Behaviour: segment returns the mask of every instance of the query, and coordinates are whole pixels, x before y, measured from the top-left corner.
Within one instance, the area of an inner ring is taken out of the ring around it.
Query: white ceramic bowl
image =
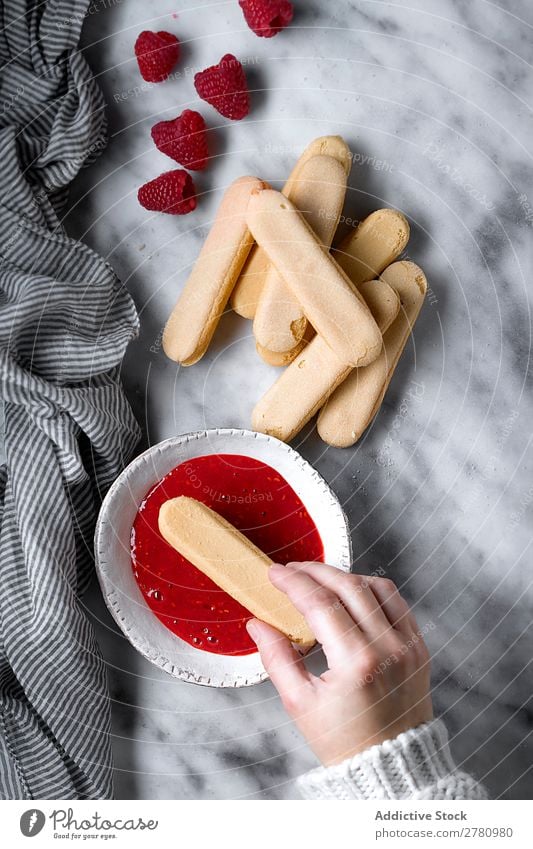
[[[194,683],[217,687],[241,687],[261,682],[268,677],[257,653],[241,656],[229,656],[207,652],[193,647],[175,635],[160,622],[147,605],[134,576],[131,564],[130,539],[133,522],[141,502],[150,488],[180,463],[203,455],[229,453],[249,456],[270,465],[284,477],[304,503],[320,534],[324,547],[325,561],[348,572],[351,562],[351,547],[349,529],[344,512],[336,496],[317,471],[291,447],[272,437],[246,430],[230,429],[214,429],[191,433],[169,439],[155,445],[136,458],[123,472],[111,487],[101,507],[95,534],[95,551],[97,572],[106,604],[120,628],[135,648],[146,658],[173,676]]]

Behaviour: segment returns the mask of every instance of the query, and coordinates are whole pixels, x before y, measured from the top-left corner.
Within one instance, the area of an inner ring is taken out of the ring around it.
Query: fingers
[[[304,564],[289,564],[282,566],[276,564],[270,568],[270,579],[275,586],[287,595],[295,606],[304,616],[316,638],[322,645],[329,664],[342,663],[363,645],[362,636],[354,621],[335,593],[330,588],[318,582],[302,568]]]
[[[285,707],[290,713],[294,713],[295,705],[301,702],[303,691],[312,684],[313,676],[306,670],[303,660],[286,637],[269,625],[257,619],[250,619],[246,626],[249,634],[256,644],[264,667],[277,690]]]
[[[322,563],[312,562],[299,563],[300,571],[310,576],[314,580],[337,596],[360,630],[372,643],[376,643],[384,637],[390,629],[391,624],[382,607],[379,600],[373,592],[366,577],[358,575],[351,574]]]
[[[415,619],[406,600],[401,596],[394,582],[388,579],[373,577],[369,577],[368,581],[373,592],[392,626],[405,636],[410,638],[419,630]]]

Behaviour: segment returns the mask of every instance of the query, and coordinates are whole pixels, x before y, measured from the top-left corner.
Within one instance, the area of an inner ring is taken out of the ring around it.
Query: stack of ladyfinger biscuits
[[[315,139],[302,154],[281,193],[254,176],[238,178],[226,191],[214,223],[184,289],[165,327],[162,346],[169,357],[182,365],[193,365],[205,352],[229,300],[235,312],[252,320],[258,353],[269,364],[285,367],[279,378],[255,406],[252,419],[253,429],[289,442],[318,411],[317,429],[323,441],[335,447],[353,446],[377,413],[396,365],[410,335],[428,289],[423,271],[411,261],[395,261],[407,246],[410,225],[400,212],[385,208],[372,213],[335,248],[331,247],[343,208],[352,155],[341,137],[328,136]]]

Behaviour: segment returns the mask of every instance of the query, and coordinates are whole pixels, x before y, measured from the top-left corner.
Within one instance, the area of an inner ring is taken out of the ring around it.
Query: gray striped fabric
[[[3,0],[0,46],[0,372],[5,419],[5,461],[0,470],[0,794],[4,798],[108,798],[112,795],[109,708],[104,664],[79,598],[91,578],[93,525],[99,498],[131,455],[140,433],[119,384],[119,367],[127,343],[138,331],[135,307],[109,266],[89,248],[67,237],[59,221],[67,187],[81,167],[105,145],[105,122],[102,97],[77,46],[87,0],[53,1]]]

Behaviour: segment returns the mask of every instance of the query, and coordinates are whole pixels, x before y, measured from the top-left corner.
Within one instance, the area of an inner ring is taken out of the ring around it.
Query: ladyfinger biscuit
[[[381,209],[372,213],[360,223],[356,229],[349,234],[333,252],[336,260],[356,287],[363,282],[374,279],[403,252],[408,242],[410,233],[409,223],[403,214],[393,209]]]
[[[317,334],[308,322],[303,337],[297,345],[289,351],[285,352],[276,352],[264,348],[256,342],[256,349],[258,353],[265,362],[270,365],[279,367],[288,366],[313,338]]]
[[[259,246],[254,245],[231,295],[231,305],[235,312],[248,319],[253,319],[264,283],[264,277],[268,270],[270,263],[268,258]],[[324,136],[313,140],[303,152],[294,167],[282,191],[285,196],[295,202],[293,194],[296,190],[299,182],[302,178],[302,170],[308,160],[316,156],[329,156],[339,161],[344,169],[346,178],[350,172],[352,159],[350,150],[344,141],[340,136]]]
[[[324,404],[327,399],[350,373],[351,367],[341,360],[320,336],[316,336],[280,376],[255,407],[252,416],[252,429],[277,437],[284,441],[290,441]],[[381,331],[385,332],[397,316],[400,304],[398,296],[388,284],[376,279],[361,285],[361,293],[373,314]]]
[[[256,342],[256,348],[257,352],[264,362],[272,366],[279,367],[284,367],[289,365],[306,345],[305,336],[290,352],[275,352],[262,347],[260,344]]]
[[[382,209],[373,213],[361,222],[356,230],[351,232],[332,253],[338,263],[344,270],[352,283],[357,288],[362,282],[375,278],[392,262],[400,255],[407,245],[410,230],[407,219],[400,213],[391,209]],[[281,353],[268,350],[257,344],[259,355],[269,364],[279,366],[287,365],[296,357],[303,348],[305,343],[299,342],[291,349]],[[264,289],[262,299],[267,295]]]
[[[285,594],[275,588],[269,579],[268,573],[273,561],[223,517],[202,503],[190,497],[182,496],[163,502],[159,514],[159,530],[166,541],[175,549],[226,592],[238,601],[256,617],[268,623],[283,633],[293,642],[305,647],[311,646],[315,639],[303,616],[296,609]]]
[[[207,349],[239,273],[254,242],[246,223],[246,208],[252,192],[266,186],[258,178],[246,176],[235,180],[225,192],[215,220],[198,258],[164,330],[162,342],[163,348],[169,358],[186,366],[191,365],[199,360]]]
[[[315,156],[302,165],[300,179],[291,195],[291,200],[303,216],[325,250],[329,250],[343,207],[346,190],[346,173],[342,164],[331,156]],[[307,321],[300,304],[274,266],[270,265],[265,277],[254,319],[254,334],[257,342],[262,348],[273,352],[282,353],[293,350],[303,339]]]
[[[380,407],[400,356],[410,335],[426,295],[427,285],[425,275],[419,267],[410,261],[393,263],[381,276],[395,291],[400,299],[400,313],[383,337],[383,350],[375,361],[363,369],[355,369],[332,395],[318,417],[318,432],[324,441],[335,447],[349,447],[356,442],[375,416]]]
[[[266,251],[285,281],[301,304],[307,318],[315,329],[343,362],[354,367],[368,364],[378,355],[382,345],[381,333],[366,304],[337,264],[324,250],[311,229],[295,207],[280,193],[270,189],[262,189],[251,194],[246,219],[253,237]]]

